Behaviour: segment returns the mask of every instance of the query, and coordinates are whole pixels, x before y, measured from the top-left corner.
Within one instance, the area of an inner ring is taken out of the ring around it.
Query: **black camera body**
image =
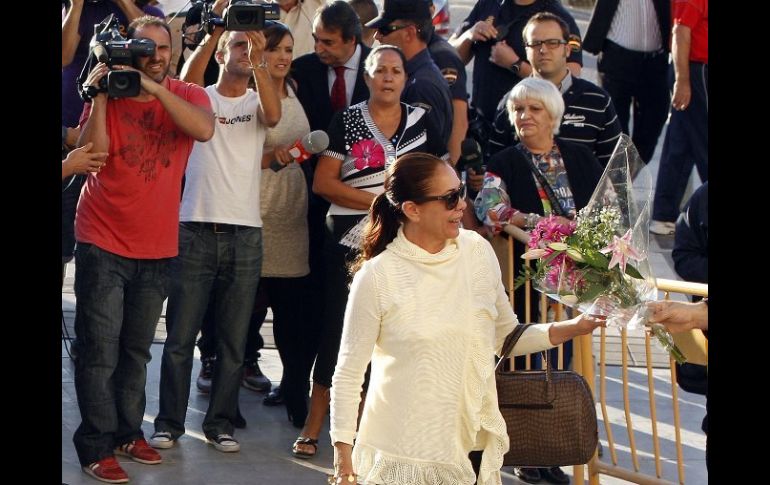
[[[230,4],[225,10],[221,18],[212,11],[214,0],[199,0],[192,3],[185,20],[185,25],[200,24],[203,31],[212,34],[214,26],[222,26],[225,30],[236,31],[246,31],[261,30],[272,21],[280,20],[280,6],[276,3],[264,3],[259,0],[232,0]]]
[[[133,66],[137,57],[154,55],[156,46],[152,40],[146,39],[126,39],[119,34],[119,24],[117,18],[112,14],[95,27],[95,34],[90,44],[92,52],[97,61],[105,63],[111,69],[117,65],[126,65]],[[86,94],[91,98],[100,92],[106,92],[110,98],[118,98],[133,97],[139,95],[141,86],[141,77],[138,72],[130,71],[111,71],[99,81],[99,88]]]
[[[252,0],[233,0],[224,13],[224,18],[225,30],[238,31],[245,31],[260,30],[264,28],[266,20],[279,20],[280,16],[279,5],[276,3],[262,3]]]

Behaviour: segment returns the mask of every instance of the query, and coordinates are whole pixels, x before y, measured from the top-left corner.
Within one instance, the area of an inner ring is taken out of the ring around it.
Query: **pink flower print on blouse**
[[[351,154],[355,159],[354,164],[357,170],[362,170],[368,166],[369,167],[375,168],[384,166],[385,157],[384,150],[381,145],[374,140],[362,140],[354,144],[351,150]]]

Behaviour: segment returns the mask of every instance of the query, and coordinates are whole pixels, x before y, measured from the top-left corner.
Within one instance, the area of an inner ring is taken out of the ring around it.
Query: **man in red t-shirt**
[[[680,206],[694,164],[703,183],[708,179],[708,0],[672,0],[672,43],[671,50],[673,59],[671,76],[673,80],[671,112],[660,161],[653,207],[653,216],[650,231],[657,234],[674,234],[675,222],[679,216]]]
[[[208,97],[201,87],[168,78],[171,44],[169,29],[165,21],[156,17],[143,16],[129,24],[127,37],[151,39],[157,46],[152,56],[134,58],[134,66],[113,66],[118,70],[132,70],[141,74],[141,93],[134,98],[108,99],[106,93],[100,92],[85,106],[81,120],[82,131],[79,144],[93,143],[93,151],[109,153],[106,163],[99,172],[89,174],[78,205],[75,234],[77,239],[75,280],[77,352],[75,384],[82,421],[73,438],[83,471],[97,479],[111,483],[124,483],[129,479],[113,455],[120,454],[144,464],[160,464],[161,456],[146,444],[141,428],[145,407],[146,364],[151,358],[149,350],[167,293],[169,260],[177,254],[179,208],[182,178],[194,140],[205,141],[213,136],[214,121]],[[109,70],[105,64],[98,63],[84,83],[84,87],[96,86]]]

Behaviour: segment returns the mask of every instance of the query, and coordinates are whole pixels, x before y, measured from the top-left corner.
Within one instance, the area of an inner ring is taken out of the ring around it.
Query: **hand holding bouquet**
[[[649,210],[650,190],[645,198],[634,193],[632,177],[640,163],[636,150],[626,136],[622,135],[613,155],[588,204],[579,212],[574,222],[553,216],[542,219],[531,232],[528,250],[522,257],[537,260],[535,271],[526,265],[516,282],[517,288],[527,280],[532,280],[536,288],[552,296],[569,306],[580,308],[582,312],[607,316],[607,325],[633,329],[647,324],[647,302],[657,298],[657,289],[647,256],[649,237]],[[665,328],[655,324],[649,328],[664,348],[680,363],[684,362],[684,357]],[[640,206],[636,202],[637,196],[644,202]]]

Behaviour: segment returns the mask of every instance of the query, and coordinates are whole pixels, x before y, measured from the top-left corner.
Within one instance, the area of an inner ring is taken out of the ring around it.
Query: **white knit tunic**
[[[354,470],[364,484],[421,485],[474,484],[475,476],[468,455],[472,450],[484,450],[478,484],[501,484],[500,471],[503,456],[509,446],[505,423],[498,409],[494,375],[494,356],[517,322],[502,285],[499,265],[490,244],[475,232],[463,230],[437,254],[431,254],[407,240],[400,228],[398,235],[382,254],[365,263],[354,277],[346,310],[341,345],[331,391],[331,440],[355,444],[353,454]],[[515,356],[551,348],[548,335],[549,323],[528,328],[514,350]],[[356,421],[365,369],[371,359],[371,377],[360,427],[356,435]]]

